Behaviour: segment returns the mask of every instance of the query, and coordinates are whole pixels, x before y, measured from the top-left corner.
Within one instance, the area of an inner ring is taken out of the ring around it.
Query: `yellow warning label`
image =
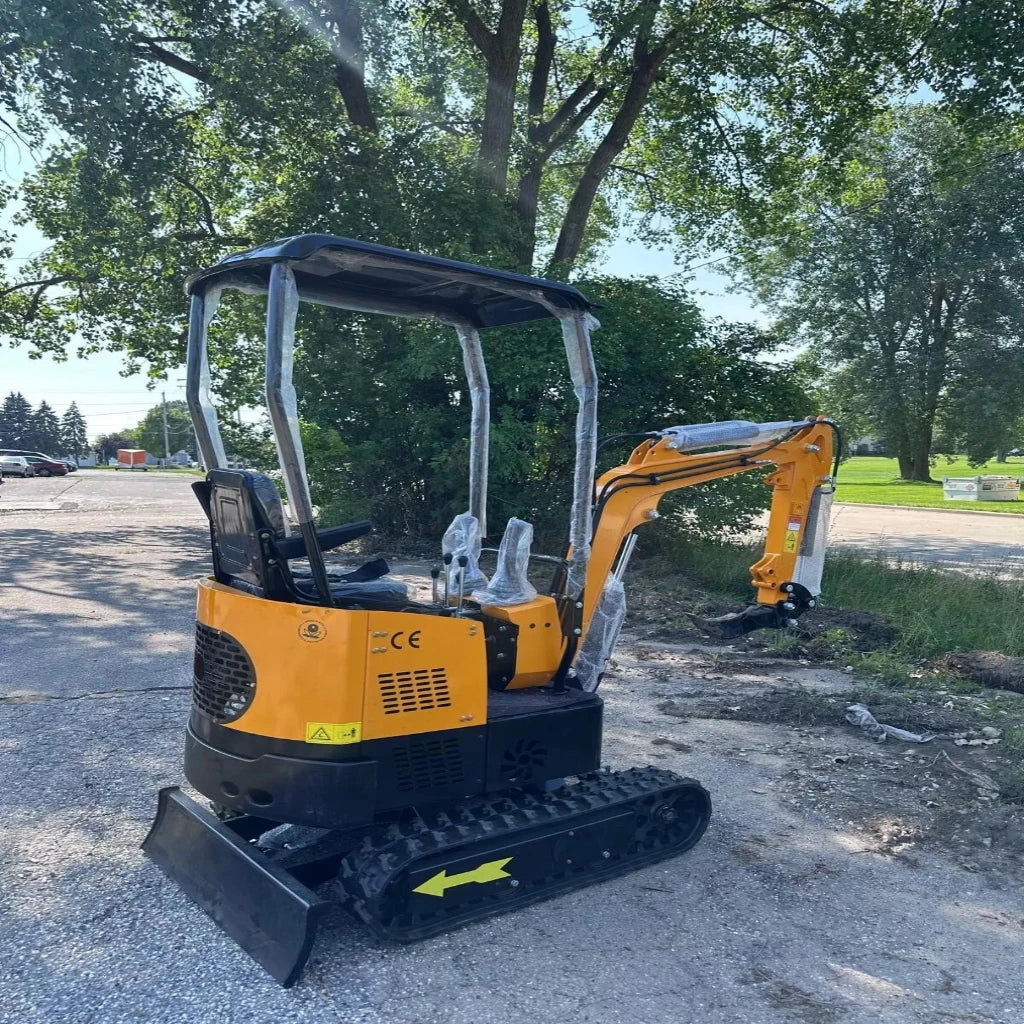
[[[348,723],[306,722],[306,742],[328,744],[347,744],[361,741],[361,722]]]
[[[798,548],[799,535],[798,531],[788,530],[785,535],[783,547],[783,551],[789,553],[793,553],[797,552]]]

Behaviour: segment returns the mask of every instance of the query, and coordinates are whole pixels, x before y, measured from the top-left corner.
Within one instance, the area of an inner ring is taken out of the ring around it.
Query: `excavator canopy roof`
[[[478,329],[510,325],[553,317],[560,311],[585,311],[593,307],[577,289],[565,284],[327,234],[304,234],[274,241],[224,258],[218,263],[191,276],[186,283],[187,294],[202,294],[217,284],[267,291],[272,264],[286,261],[294,273],[300,297],[343,307],[467,322]]]

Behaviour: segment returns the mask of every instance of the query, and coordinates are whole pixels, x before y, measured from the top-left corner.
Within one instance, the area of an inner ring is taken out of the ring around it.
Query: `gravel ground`
[[[966,872],[940,852],[924,851],[911,862],[880,853],[861,828],[793,795],[792,770],[837,749],[875,749],[854,733],[742,721],[670,717],[656,710],[671,688],[682,694],[707,684],[688,671],[686,658],[663,660],[654,674],[646,645],[626,642],[606,687],[606,759],[613,768],[652,763],[698,777],[711,789],[716,813],[704,842],[684,857],[414,946],[380,943],[339,913],[328,919],[300,985],[282,991],[140,854],[159,787],[180,782],[181,734],[187,713],[194,579],[206,570],[205,527],[187,492],[190,478],[147,476],[80,483],[78,511],[5,513],[0,581],[0,826],[0,1021],[22,1024],[97,1022],[329,1022],[333,1024],[511,1024],[545,1022],[668,1024],[684,1020],[719,1022],[911,1022],[1024,1020],[1024,980],[1016,969],[1024,942],[1024,912],[1017,887],[998,875]],[[843,687],[832,673],[780,682],[770,665],[743,677],[746,685]]]

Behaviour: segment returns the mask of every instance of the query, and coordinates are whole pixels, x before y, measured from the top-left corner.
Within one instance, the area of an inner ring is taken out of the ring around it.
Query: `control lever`
[[[439,579],[441,571],[440,566],[435,566],[431,568],[430,573],[432,580],[432,603],[436,605],[439,603]]]
[[[451,552],[443,554],[444,572],[444,605],[448,608],[450,597],[449,585],[450,581],[450,567],[453,560],[453,554]]]
[[[458,576],[458,601],[456,611],[457,616],[461,614],[464,596],[465,570],[468,564],[468,556],[464,554],[458,556],[459,575]]]

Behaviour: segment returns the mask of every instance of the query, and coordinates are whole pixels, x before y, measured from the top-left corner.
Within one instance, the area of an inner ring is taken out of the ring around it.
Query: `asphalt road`
[[[908,562],[938,565],[967,570],[1015,576],[1024,575],[1024,515],[963,511],[837,504],[833,510],[830,534],[831,541]]]
[[[195,579],[207,570],[206,529],[184,476],[83,474],[74,482],[75,510],[6,512],[0,518],[0,780],[0,1021],[12,1024],[310,1022],[329,1024],[674,1024],[685,1021],[761,1024],[974,1021],[1020,1024],[1024,1017],[1024,980],[1012,965],[1020,962],[1023,918],[1019,892],[931,855],[915,869],[864,848],[854,829],[828,822],[808,806],[778,798],[775,787],[792,766],[781,751],[779,727],[727,721],[665,719],[654,709],[666,686],[687,687],[686,677],[655,678],[642,664],[606,685],[606,760],[615,768],[652,762],[702,779],[713,792],[717,813],[707,837],[690,855],[408,948],[376,941],[339,912],[328,919],[301,984],[290,992],[279,989],[139,853],[161,786],[181,783],[181,736],[188,708]],[[4,505],[48,500],[72,479],[5,483]],[[799,741],[829,758],[833,740],[806,730]],[[679,745],[653,748],[655,736],[672,736]]]

